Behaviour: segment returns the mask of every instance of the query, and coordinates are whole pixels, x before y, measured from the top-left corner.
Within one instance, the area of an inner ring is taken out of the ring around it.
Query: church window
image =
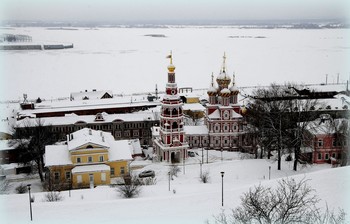
[[[172,126],[173,129],[177,129],[178,127],[178,126],[177,122],[174,122]]]

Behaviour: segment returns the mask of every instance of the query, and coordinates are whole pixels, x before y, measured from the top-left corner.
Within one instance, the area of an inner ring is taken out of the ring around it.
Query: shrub
[[[146,178],[139,179],[141,185],[156,185],[157,181],[157,180],[156,178],[148,177]]]
[[[0,194],[6,194],[10,187],[10,185],[8,181],[9,180],[4,179],[2,180],[0,180]]]
[[[28,190],[27,186],[22,183],[20,185],[15,188],[16,193],[21,194],[23,194],[27,192]]]
[[[47,193],[46,193],[44,197],[44,201],[48,202],[52,202],[61,201],[63,200],[63,196],[59,193],[61,192],[51,191]]]
[[[123,185],[118,185],[116,186],[117,190],[122,197],[127,198],[132,198],[138,196],[141,191],[142,183],[142,182],[137,176],[133,176],[127,180],[125,180],[125,184]]]
[[[208,183],[210,179],[209,171],[204,171],[200,176],[200,178],[201,182],[206,183]]]

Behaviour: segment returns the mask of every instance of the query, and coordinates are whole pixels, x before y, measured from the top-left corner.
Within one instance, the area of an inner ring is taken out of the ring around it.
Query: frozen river
[[[272,82],[283,83],[288,81],[304,83],[318,83],[325,82],[328,73],[328,83],[337,82],[338,72],[340,83],[349,79],[350,65],[345,61],[349,59],[350,52],[349,31],[345,29],[321,29],[313,30],[291,29],[254,29],[193,27],[181,28],[100,28],[96,29],[78,28],[74,30],[57,30],[42,28],[24,28],[2,29],[0,33],[20,34],[31,35],[34,43],[55,43],[74,44],[74,49],[35,51],[0,51],[1,64],[0,71],[1,84],[0,100],[17,100],[26,92],[29,98],[35,98],[39,97],[47,99],[59,97],[68,97],[71,92],[96,89],[101,90],[111,90],[115,93],[153,92],[157,83],[159,90],[164,90],[167,77],[167,66],[169,61],[165,58],[172,49],[173,55],[173,61],[176,67],[176,78],[179,87],[207,88],[210,83],[212,71],[216,76],[221,68],[223,52],[227,54],[227,70],[229,74],[236,73],[236,82],[238,86],[268,85]]]

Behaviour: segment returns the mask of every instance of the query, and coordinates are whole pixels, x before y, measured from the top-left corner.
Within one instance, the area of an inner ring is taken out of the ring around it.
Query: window
[[[320,153],[318,153],[318,160],[322,160],[322,154]]]
[[[81,163],[81,158],[79,157],[77,157],[77,163]]]
[[[115,169],[113,168],[111,168],[110,171],[111,176],[114,176],[115,174]]]
[[[59,172],[55,172],[54,175],[54,179],[55,181],[59,181],[60,177],[60,173]]]
[[[332,146],[334,147],[338,146],[336,144],[336,139],[332,139]]]
[[[78,184],[82,183],[82,175],[78,175],[77,178],[77,182]]]
[[[125,168],[124,167],[120,167],[120,174],[123,175],[125,174]]]
[[[325,160],[329,160],[329,153],[326,153],[325,156]]]
[[[318,147],[322,147],[323,145],[323,140],[322,139],[318,139]]]
[[[133,136],[139,136],[139,130],[133,130]]]
[[[224,125],[224,130],[227,131],[229,129],[227,124]]]
[[[68,171],[66,171],[65,176],[66,180],[70,180],[71,176],[70,172]]]
[[[237,129],[237,125],[233,125],[233,130],[236,131]]]
[[[88,157],[88,161],[89,163],[93,162],[93,160],[91,156]]]
[[[101,173],[101,181],[104,182],[106,181],[106,173]]]
[[[333,158],[336,158],[336,153],[333,152],[332,155]]]
[[[99,162],[103,162],[104,161],[104,157],[103,156],[99,156]]]

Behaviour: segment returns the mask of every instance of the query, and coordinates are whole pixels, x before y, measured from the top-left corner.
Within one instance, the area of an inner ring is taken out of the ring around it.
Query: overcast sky
[[[115,22],[136,21],[153,21],[176,20],[182,21],[187,20],[197,21],[206,20],[234,20],[269,19],[315,19],[344,18],[348,16],[349,12],[350,1],[346,0],[171,0],[173,1],[165,0],[0,0],[0,20],[31,20],[54,21],[111,21]]]

